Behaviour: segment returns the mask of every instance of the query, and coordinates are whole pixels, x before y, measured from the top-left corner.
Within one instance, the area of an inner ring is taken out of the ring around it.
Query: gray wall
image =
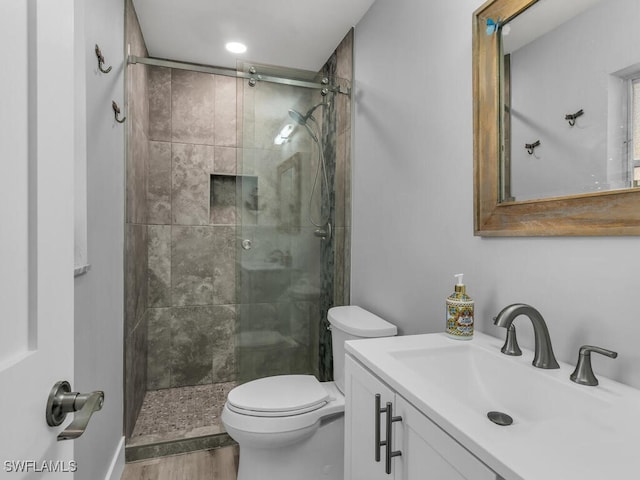
[[[104,478],[109,472],[114,455],[124,462],[123,453],[119,449],[122,438],[123,394],[122,376],[123,362],[123,225],[124,137],[125,127],[115,123],[111,106],[112,99],[123,105],[123,3],[110,0],[92,0],[85,3],[85,40],[80,46],[86,74],[87,194],[88,259],[92,269],[86,274],[75,279],[75,370],[74,391],[84,392],[102,389],[105,393],[104,409],[94,415],[85,434],[75,442],[75,459],[78,463],[77,480],[94,480]],[[94,46],[97,42],[100,46],[108,64],[114,67],[108,76],[98,72]],[[116,468],[113,477],[120,477]]]
[[[639,350],[640,323],[635,302],[638,286],[634,273],[640,265],[637,238],[481,238],[473,236],[472,166],[473,162],[471,40],[471,13],[483,3],[479,0],[402,0],[378,0],[355,29],[355,121],[353,203],[352,301],[396,323],[403,335],[444,331],[444,299],[453,289],[455,273],[464,272],[469,294],[476,300],[476,328],[499,338],[505,333],[492,325],[491,318],[505,305],[516,302],[530,303],[539,309],[547,321],[558,359],[575,364],[579,345],[591,342],[620,352],[617,360],[594,358],[595,371],[640,388]],[[521,318],[516,322],[522,347],[533,348],[531,327]]]

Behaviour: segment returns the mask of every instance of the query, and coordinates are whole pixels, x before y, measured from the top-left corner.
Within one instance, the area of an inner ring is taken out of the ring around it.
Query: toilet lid
[[[229,408],[239,413],[257,416],[284,416],[300,414],[315,410],[326,404],[330,398],[328,392],[313,375],[283,375],[263,378],[246,383],[235,388],[228,394],[227,403]]]

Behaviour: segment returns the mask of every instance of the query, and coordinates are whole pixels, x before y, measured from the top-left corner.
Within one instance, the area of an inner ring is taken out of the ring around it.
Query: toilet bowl
[[[281,480],[342,480],[344,459],[344,341],[353,339],[392,336],[398,332],[395,326],[356,305],[330,308],[328,316],[332,332],[335,382],[319,382],[313,375],[285,375],[262,378],[236,387],[229,394],[223,410],[221,419],[229,435],[238,442],[240,449],[238,480],[276,479]]]

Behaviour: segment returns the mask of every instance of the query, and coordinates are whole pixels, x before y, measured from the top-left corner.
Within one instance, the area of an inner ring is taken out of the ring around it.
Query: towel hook
[[[95,47],[95,51],[98,61],[98,68],[101,72],[106,74],[110,72],[112,69],[112,65],[105,69],[104,70],[103,65],[105,62],[104,56],[103,56],[101,51],[98,45],[96,43]]]
[[[579,117],[583,115],[584,113],[583,109],[580,109],[580,110],[573,114],[566,114],[565,117],[565,121],[566,119],[572,128],[575,124],[575,120]]]
[[[121,111],[118,105],[115,101],[112,101],[112,106],[115,116],[115,120],[119,123],[124,123],[126,119],[126,117],[124,117],[121,119],[118,118],[121,112]]]
[[[540,146],[541,143],[540,140],[538,140],[533,143],[529,144],[525,144],[525,149],[527,149],[528,154],[531,155],[534,153],[534,149],[539,146]]]

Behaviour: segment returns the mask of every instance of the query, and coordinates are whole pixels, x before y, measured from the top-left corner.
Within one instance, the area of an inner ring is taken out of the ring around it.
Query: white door
[[[73,478],[73,473],[49,474],[49,470],[73,470],[73,441],[56,441],[57,434],[73,419],[71,414],[61,427],[49,427],[44,419],[48,392],[57,380],[69,380],[73,386],[73,182],[74,144],[74,0],[1,0],[0,5],[0,380],[0,410],[2,417],[0,428],[0,478]]]

